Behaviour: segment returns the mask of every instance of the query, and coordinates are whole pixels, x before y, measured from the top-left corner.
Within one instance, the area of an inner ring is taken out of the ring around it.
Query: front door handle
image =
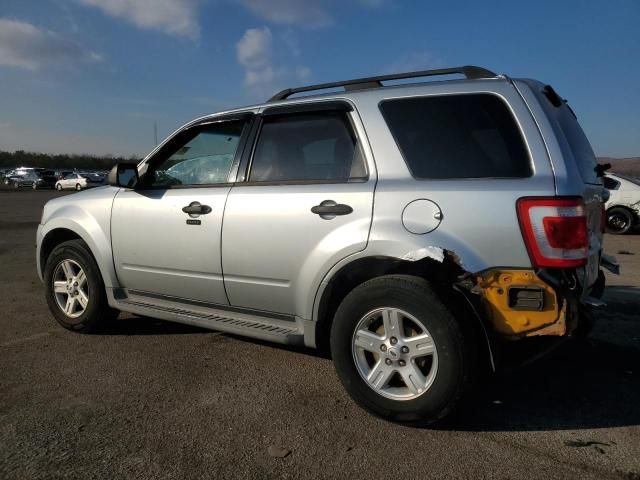
[[[188,214],[193,217],[204,214],[208,214],[211,213],[212,209],[210,206],[200,204],[200,202],[194,201],[189,204],[189,205],[182,208],[183,212]]]
[[[338,215],[345,215],[349,214],[353,212],[353,208],[351,206],[344,204],[339,204],[332,200],[326,200],[317,205],[311,208],[311,212],[320,216],[324,219],[329,219],[333,218]]]

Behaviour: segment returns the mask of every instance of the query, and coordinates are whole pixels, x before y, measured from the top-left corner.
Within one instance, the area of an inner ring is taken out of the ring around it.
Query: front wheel
[[[61,184],[56,184],[56,190],[61,191],[62,189],[62,188]]]
[[[633,226],[633,221],[634,219],[632,213],[628,209],[621,207],[614,207],[607,211],[606,217],[607,219],[607,226],[610,233],[615,234],[626,234]]]
[[[392,421],[417,425],[428,425],[445,417],[459,402],[469,383],[470,355],[460,325],[423,279],[404,275],[389,275],[371,280],[357,287],[343,300],[336,313],[331,332],[331,351],[336,370],[345,388],[356,402],[371,413]]]
[[[46,296],[47,303],[56,320],[66,329],[87,333],[95,331],[117,316],[118,311],[110,308],[107,301],[104,284],[98,267],[86,244],[81,240],[73,240],[62,243],[54,248],[46,262],[44,273]]]
[[[80,191],[82,188],[80,184],[76,184],[75,189],[76,191]]]

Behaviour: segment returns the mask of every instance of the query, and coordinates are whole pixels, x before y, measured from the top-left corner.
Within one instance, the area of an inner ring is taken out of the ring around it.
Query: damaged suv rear
[[[62,326],[85,332],[96,328],[121,310],[287,344],[304,344],[329,350],[342,383],[355,401],[371,412],[399,423],[428,424],[445,416],[461,399],[485,366],[500,368],[505,344],[516,350],[531,337],[565,337],[575,332],[602,291],[603,203],[607,198],[593,152],[570,107],[550,86],[530,79],[514,79],[477,67],[462,67],[345,81],[285,90],[264,104],[207,116],[183,126],[138,165],[116,165],[106,187],[48,203],[38,233],[38,262],[52,311]],[[386,82],[461,73],[464,79],[393,85]],[[300,95],[326,89],[335,90],[328,94]]]

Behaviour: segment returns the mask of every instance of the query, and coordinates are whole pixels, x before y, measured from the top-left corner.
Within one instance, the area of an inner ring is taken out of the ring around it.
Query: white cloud
[[[325,7],[326,1],[320,0],[240,0],[241,3],[254,14],[263,19],[277,24],[292,25],[297,25],[309,27],[321,27],[333,24],[333,19]]]
[[[106,14],[116,18],[121,18],[143,28],[159,30],[172,35],[183,36],[191,38],[198,38],[200,34],[200,27],[198,21],[198,9],[202,0],[75,0],[81,4],[98,8]]]
[[[77,43],[54,32],[38,28],[30,23],[0,18],[0,64],[32,70],[48,65],[81,61],[101,61],[102,57],[96,53],[89,50]]]
[[[330,11],[336,9],[336,2],[331,0],[236,0],[255,15],[262,19],[276,24],[316,28],[329,26],[335,23],[334,17]],[[390,0],[348,0],[343,3],[351,3],[361,7],[370,8],[378,8],[390,2]]]
[[[303,66],[297,66],[295,69],[295,75],[298,79],[302,80],[306,80],[307,79],[312,75],[312,71],[309,67]]]
[[[438,67],[439,62],[431,53],[422,51],[417,51],[415,52],[409,52],[401,55],[392,62],[385,70],[390,73],[394,73],[414,71],[429,69]]]
[[[236,45],[237,60],[245,69],[245,85],[255,96],[267,96],[282,86],[283,82],[295,79],[300,81],[308,79],[313,73],[309,67],[300,65],[293,68],[276,64],[274,61],[273,36],[269,27],[247,29]]]
[[[373,8],[377,8],[382,6],[385,4],[389,3],[389,0],[357,0],[357,4],[358,3],[366,7]]]
[[[272,43],[273,37],[271,31],[267,26],[262,28],[248,29],[237,43],[237,56],[238,60],[243,66],[249,70],[258,70],[266,67],[271,63],[272,55]]]

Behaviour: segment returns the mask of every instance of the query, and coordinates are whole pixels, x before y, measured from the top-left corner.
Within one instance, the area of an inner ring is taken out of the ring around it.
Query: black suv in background
[[[56,183],[58,179],[55,171],[51,170],[46,170],[36,174],[31,186],[34,190],[39,189],[47,188],[48,189],[54,189]]]

